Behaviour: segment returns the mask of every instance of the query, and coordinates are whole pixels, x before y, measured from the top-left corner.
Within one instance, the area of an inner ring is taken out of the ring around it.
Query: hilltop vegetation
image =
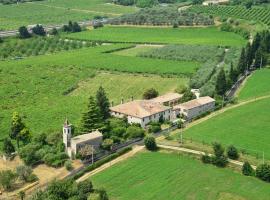
[[[147,200],[154,199],[159,200],[168,199],[175,200],[192,198],[193,199],[213,200],[228,199],[240,199],[267,200],[269,194],[269,184],[265,183],[254,178],[244,176],[239,173],[234,172],[230,169],[220,169],[210,165],[203,164],[199,161],[184,155],[173,153],[161,153],[157,152],[153,153],[147,152],[143,152],[102,172],[93,176],[91,180],[97,187],[102,186],[106,188],[109,197],[113,199],[129,200],[142,199]]]
[[[234,33],[227,32],[223,32],[219,30],[215,27],[199,28],[176,28],[178,29],[159,27],[158,28],[128,27],[106,26],[106,27],[98,29],[71,34],[66,37],[76,39],[95,41],[114,42],[142,43],[173,44],[200,44],[209,45],[232,46],[243,46],[245,43],[247,41],[240,36]]]

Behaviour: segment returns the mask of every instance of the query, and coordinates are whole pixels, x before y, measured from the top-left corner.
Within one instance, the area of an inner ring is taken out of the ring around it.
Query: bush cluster
[[[28,144],[19,149],[19,153],[20,157],[25,163],[25,164],[30,166],[41,163],[44,163],[50,166],[54,167],[58,167],[63,166],[65,162],[68,158],[68,156],[65,152],[65,148],[63,143],[62,142],[61,135],[57,134],[52,134],[47,136],[47,135],[42,133],[34,136],[33,140]]]

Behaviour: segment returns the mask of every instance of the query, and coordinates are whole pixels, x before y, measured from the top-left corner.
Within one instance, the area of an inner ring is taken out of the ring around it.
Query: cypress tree
[[[218,95],[224,95],[226,91],[227,87],[227,85],[225,73],[223,68],[222,68],[219,73],[217,77],[216,86],[216,91]]]
[[[94,98],[95,97],[90,96],[89,101],[89,103],[87,109],[88,109],[87,112],[83,113],[81,123],[81,131],[84,132],[90,132],[96,129],[98,129],[102,127],[102,119],[99,107],[98,107],[96,102]]]
[[[253,61],[254,55],[252,55],[252,48],[249,42],[246,47],[246,63],[248,67],[250,67]]]
[[[258,32],[255,36],[251,47],[252,47],[252,55],[256,56],[255,55],[255,53],[258,49],[260,45],[261,41],[261,37],[259,33]]]
[[[234,68],[233,65],[233,63],[231,63],[230,72],[229,73],[229,77],[232,83],[235,83],[237,80],[237,75],[238,77],[237,72]]]
[[[100,86],[96,94],[96,98],[97,104],[100,110],[101,115],[104,120],[109,118],[110,114],[110,110],[109,109],[110,105],[109,100],[106,95],[106,93],[103,87]]]
[[[245,48],[242,48],[242,50],[240,58],[238,64],[238,70],[240,74],[241,72],[241,74],[245,71],[246,67],[246,57]]]

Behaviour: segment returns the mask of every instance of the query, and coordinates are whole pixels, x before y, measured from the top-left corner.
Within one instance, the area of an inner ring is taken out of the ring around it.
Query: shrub
[[[131,125],[133,126],[129,126],[127,129],[125,136],[127,138],[143,138],[145,133],[143,129],[141,127],[135,126]]]
[[[218,167],[226,167],[226,166],[228,163],[227,157],[223,155],[222,156],[216,157],[217,156],[213,157],[212,162],[214,162],[212,163]]]
[[[158,91],[153,88],[149,88],[151,89],[146,90],[143,95],[143,99],[151,99],[157,97],[159,95]]]
[[[256,169],[256,177],[258,177],[258,178],[267,182],[270,182],[270,165],[266,164],[263,164],[259,165]]]
[[[32,28],[33,33],[40,36],[45,36],[46,34],[46,32],[42,25],[38,25],[40,24],[36,25],[36,26]]]
[[[254,169],[251,167],[250,163],[246,161],[246,163],[245,161],[242,167],[242,174],[248,176],[253,176],[255,173]]]
[[[25,182],[27,182],[29,177],[32,173],[33,171],[31,167],[22,165],[20,167],[19,165],[16,169],[16,173],[19,179]]]
[[[11,189],[17,177],[17,175],[13,172],[10,170],[3,170],[5,171],[0,171],[0,184],[3,188],[7,190]]]
[[[203,155],[202,155],[201,159],[203,163],[208,164],[212,163],[212,159],[211,156],[210,156],[207,154]]]
[[[146,136],[144,140],[144,143],[147,149],[151,151],[153,151],[157,150],[157,147],[155,139],[153,136]]]
[[[68,161],[65,161],[64,165],[67,170],[69,171],[73,170],[72,162],[70,160],[66,160]]]
[[[227,155],[230,159],[237,160],[239,158],[239,154],[237,149],[232,145],[230,145],[227,149]]]
[[[102,144],[102,148],[109,151],[110,149],[111,151],[111,147],[113,144],[113,140],[111,139],[105,139]]]
[[[220,143],[214,142],[213,144],[213,148],[215,156],[218,157],[223,156],[224,152],[224,149]]]
[[[15,152],[15,148],[10,139],[9,138],[5,138],[3,144],[3,148],[2,150],[6,156],[11,156],[11,154]]]

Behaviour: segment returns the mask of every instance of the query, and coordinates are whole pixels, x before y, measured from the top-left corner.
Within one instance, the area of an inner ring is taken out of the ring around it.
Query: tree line
[[[113,3],[126,6],[131,6],[136,5],[136,6],[141,8],[152,7],[161,3],[168,3],[170,4],[178,2],[186,2],[189,0],[112,0]]]
[[[206,16],[202,14],[198,14],[186,11],[178,11],[178,7],[176,6],[169,6],[165,7],[157,7],[141,9],[140,11],[130,14],[126,14],[114,19],[110,20],[110,23],[118,25],[118,24],[122,24],[145,25],[171,25],[176,28],[176,27],[184,25],[186,26],[201,25],[212,25],[214,24],[214,20],[212,17]]]
[[[235,67],[231,64],[230,70],[227,77],[223,68],[219,71],[217,78],[216,85],[216,90],[217,94],[222,96],[225,95],[226,91],[238,80],[238,77],[244,74],[248,71],[254,69],[262,68],[268,64],[268,59],[270,51],[270,32],[268,31],[264,31],[256,34],[252,43],[248,43],[245,48],[242,48],[241,54],[238,63],[236,67]]]

